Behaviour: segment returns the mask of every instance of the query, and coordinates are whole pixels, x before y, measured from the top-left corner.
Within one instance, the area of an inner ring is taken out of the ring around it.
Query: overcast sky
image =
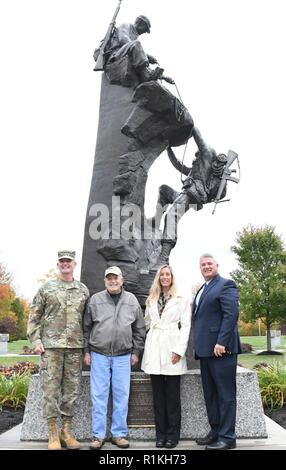
[[[96,142],[100,73],[93,72],[93,51],[104,35],[118,2],[113,0],[0,0],[0,49],[1,54],[0,121],[1,128],[0,147],[1,164],[0,169],[0,259],[14,275],[14,283],[18,293],[30,300],[38,288],[37,280],[56,264],[57,249],[75,248],[80,266],[84,227]],[[226,275],[237,266],[230,249],[237,232],[250,223],[261,226],[267,224],[276,225],[277,233],[285,235],[285,123],[286,97],[285,49],[286,37],[284,0],[179,0],[175,2],[162,0],[123,0],[117,23],[133,21],[138,14],[148,15],[152,24],[151,34],[141,36],[145,50],[155,56],[167,74],[175,79],[183,100],[206,141],[219,152],[235,151],[239,154],[241,166],[241,183],[230,188],[231,202],[219,205],[216,214],[212,215],[213,204],[209,204],[197,213],[189,211],[180,222],[179,241],[171,256],[171,261],[183,291],[188,291],[199,278],[198,259],[202,252],[211,252],[217,257],[222,275]],[[168,162],[166,154],[162,154],[150,171],[146,199],[147,212],[150,216],[155,208],[157,187],[164,183],[181,190],[180,176]],[[185,163],[190,166],[193,156],[191,145],[187,152]],[[75,275],[80,277],[80,268]]]

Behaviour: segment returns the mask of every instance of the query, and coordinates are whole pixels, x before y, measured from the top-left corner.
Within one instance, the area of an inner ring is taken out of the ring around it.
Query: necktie
[[[198,293],[198,295],[196,297],[196,310],[197,310],[201,296],[206,286],[206,284],[204,284]]]

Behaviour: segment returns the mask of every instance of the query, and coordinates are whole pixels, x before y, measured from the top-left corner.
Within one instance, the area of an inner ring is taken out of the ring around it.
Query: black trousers
[[[171,440],[177,443],[180,437],[181,419],[180,381],[181,376],[179,375],[170,376],[164,375],[150,375],[152,384],[153,394],[154,416],[155,416],[156,436],[157,440]]]

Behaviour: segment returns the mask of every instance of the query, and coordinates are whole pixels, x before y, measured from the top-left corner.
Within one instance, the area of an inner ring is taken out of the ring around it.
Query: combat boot
[[[68,416],[62,416],[63,424],[62,429],[60,435],[60,442],[62,446],[66,448],[71,450],[75,450],[80,449],[80,443],[73,437],[71,433],[71,429],[72,417]]]
[[[56,418],[50,418],[47,420],[48,426],[48,450],[61,450],[61,445],[58,432]]]

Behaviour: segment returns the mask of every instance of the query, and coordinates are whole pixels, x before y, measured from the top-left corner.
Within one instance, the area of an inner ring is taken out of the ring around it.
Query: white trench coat
[[[145,373],[158,375],[181,375],[187,372],[186,358],[185,355],[187,347],[191,324],[191,307],[190,300],[178,296],[172,298],[167,302],[160,318],[157,305],[157,302],[151,305],[146,307],[145,321],[147,330],[150,325],[150,328],[147,334],[141,368]],[[172,351],[182,357],[176,364],[172,364],[171,359]]]

